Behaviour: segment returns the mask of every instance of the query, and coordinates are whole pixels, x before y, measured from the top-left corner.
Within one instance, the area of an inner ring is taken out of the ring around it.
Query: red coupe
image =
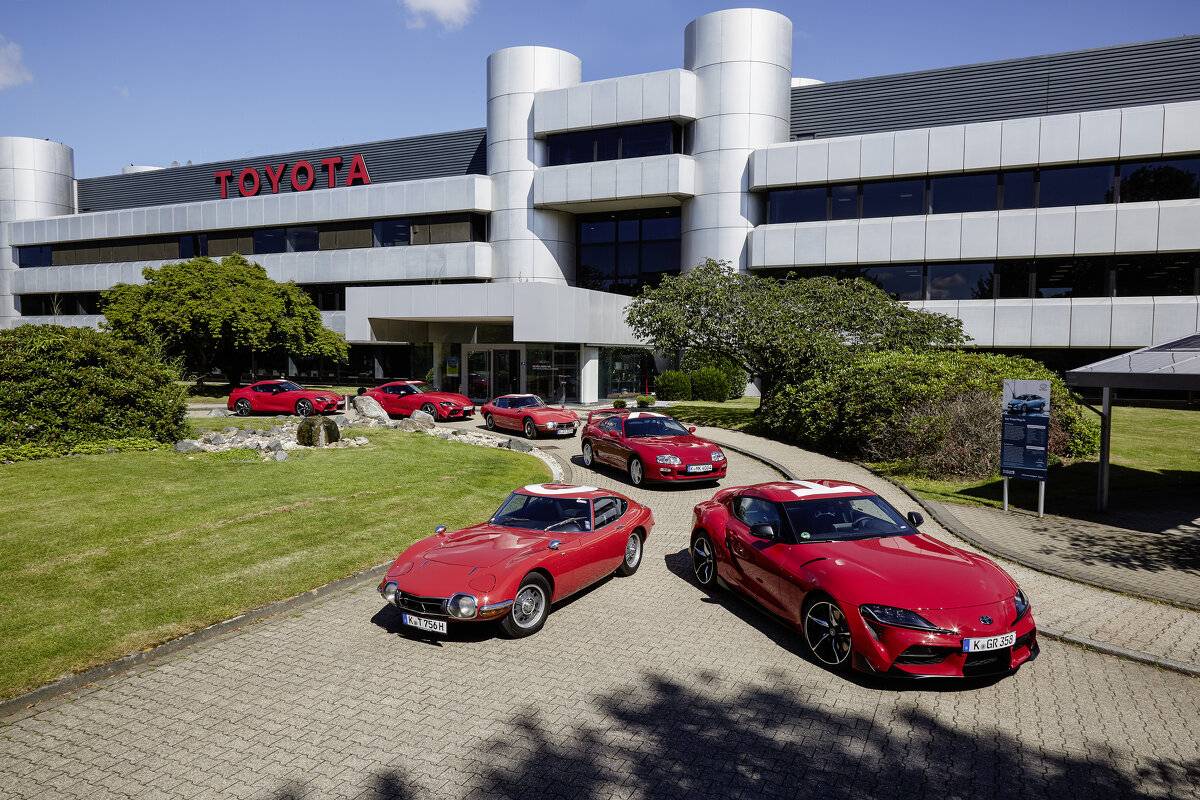
[[[473,415],[475,410],[473,402],[463,394],[432,390],[423,381],[401,380],[386,383],[368,390],[365,395],[375,398],[389,415],[402,416],[410,416],[415,411],[420,410],[431,415],[437,420],[468,419]]]
[[[528,394],[511,394],[498,397],[483,406],[481,410],[487,428],[492,430],[503,429],[522,431],[527,438],[534,439],[540,432],[559,436],[574,436],[579,419],[575,413],[562,408],[549,407],[539,396]]]
[[[826,667],[916,677],[964,677],[1010,674],[1039,652],[1030,604],[1014,580],[991,560],[950,546],[917,530],[925,522],[917,511],[904,517],[878,495],[856,484],[826,480],[774,482],[722,490],[711,499],[695,506],[690,550],[694,577],[706,590],[721,583],[746,596],[799,630],[815,658]]]
[[[232,390],[227,400],[227,408],[240,416],[247,416],[253,413],[293,414],[305,416],[336,411],[344,402],[344,398],[334,392],[325,390],[309,390],[293,382],[285,380],[265,380]]]
[[[401,610],[401,623],[427,633],[446,634],[449,622],[499,621],[503,632],[513,638],[531,635],[541,629],[551,606],[613,573],[626,577],[636,572],[642,559],[644,541],[655,524],[651,510],[618,493],[587,486],[546,484],[527,486],[512,492],[490,521],[449,533],[440,525],[435,534],[412,545],[397,558],[378,587],[384,599]]]
[[[727,468],[726,457],[720,446],[694,435],[695,427],[686,428],[675,419],[659,413],[618,409],[601,409],[590,413],[582,435],[582,458],[585,466],[592,467],[597,463],[606,464],[623,470],[636,487],[647,481],[718,481],[725,477]]]

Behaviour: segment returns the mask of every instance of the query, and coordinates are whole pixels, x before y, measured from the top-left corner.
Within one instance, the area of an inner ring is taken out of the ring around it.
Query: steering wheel
[[[864,531],[872,528],[882,521],[870,515],[865,514],[861,514],[852,523],[853,530],[860,531]]]

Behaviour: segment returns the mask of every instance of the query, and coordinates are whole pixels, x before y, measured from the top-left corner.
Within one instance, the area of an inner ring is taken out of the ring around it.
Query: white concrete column
[[[487,62],[487,163],[493,186],[493,209],[490,216],[489,237],[492,247],[494,280],[503,282],[534,281],[574,283],[574,228],[569,214],[533,208],[533,183],[536,169],[545,164],[545,142],[533,137],[533,109],[535,92],[577,85],[581,79],[581,61],[571,53],[547,47],[527,46],[502,49],[490,55]]]
[[[599,379],[600,351],[598,347],[582,345],[580,356],[580,402],[586,404],[599,402]]]
[[[10,287],[12,272],[18,269],[7,223],[17,220],[48,217],[75,213],[75,198],[73,150],[66,145],[49,140],[15,136],[0,136],[0,328],[12,327],[18,314]]]
[[[790,128],[790,94],[792,59],[792,24],[788,18],[775,12],[757,9],[732,9],[706,14],[689,23],[685,32],[685,68],[696,73],[698,81],[698,117],[693,125],[692,151],[697,163],[697,195],[684,205],[682,213],[682,257],[685,270],[711,258],[727,260],[741,270],[747,270],[747,237],[750,230],[763,221],[765,201],[749,192],[749,157],[754,149],[788,140]]]
[[[434,368],[434,387],[441,390],[444,382],[444,357],[443,344],[439,341],[435,341],[431,343],[432,347],[432,356]]]

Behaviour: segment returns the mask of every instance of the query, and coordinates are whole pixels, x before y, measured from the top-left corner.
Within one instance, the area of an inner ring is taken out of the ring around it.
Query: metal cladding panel
[[[1200,35],[1165,40],[814,85],[791,89],[791,138],[822,138],[904,129],[1200,99]]]
[[[335,156],[347,157],[357,152],[363,155],[372,183],[404,181],[472,174],[486,174],[486,154],[485,129],[479,128],[454,132],[261,156],[251,156],[235,160],[169,168],[152,172],[79,179],[78,184],[78,205],[81,212],[165,205],[197,201],[220,199],[219,186],[214,178],[215,170],[233,169],[235,181],[239,170],[245,167],[258,167],[264,190],[269,193],[269,186],[262,169],[264,165],[285,162],[291,164],[303,158],[317,166],[317,189],[325,175],[319,168],[319,159]],[[291,193],[291,188],[286,176],[280,182],[280,193]],[[238,196],[234,183],[230,181],[230,197]],[[338,176],[344,178],[347,165],[344,161]]]

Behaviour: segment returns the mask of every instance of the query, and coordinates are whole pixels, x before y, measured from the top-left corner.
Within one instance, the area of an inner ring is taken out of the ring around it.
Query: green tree
[[[628,305],[627,320],[634,332],[658,349],[673,354],[690,349],[729,360],[762,382],[763,394],[769,396],[779,385],[798,382],[822,368],[845,361],[855,353],[883,350],[915,350],[961,345],[965,340],[959,319],[915,310],[891,299],[872,283],[862,280],[838,280],[826,277],[781,280],[736,271],[726,262],[710,259],[688,272],[664,278],[659,287],[647,288]]]
[[[347,344],[342,336],[326,328],[309,295],[292,282],[282,283],[272,280],[262,267],[236,254],[214,261],[206,256],[143,270],[144,285],[118,284],[101,296],[106,329],[132,341],[159,345],[168,356],[180,359],[188,373],[202,376],[218,368],[232,385],[238,385],[254,354],[347,359]]]

